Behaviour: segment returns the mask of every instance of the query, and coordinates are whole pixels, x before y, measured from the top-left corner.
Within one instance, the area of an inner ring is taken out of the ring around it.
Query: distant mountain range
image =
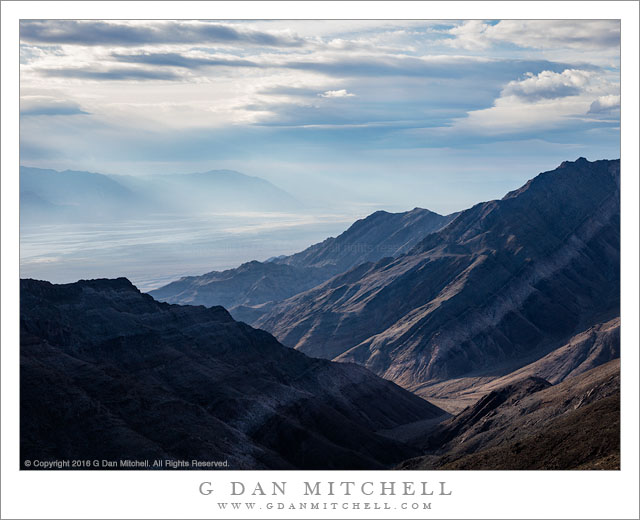
[[[503,367],[496,375],[504,375],[566,343],[572,336],[619,314],[619,161],[589,161],[581,159],[540,175],[502,199],[483,203],[446,218],[421,209],[395,215],[378,212],[352,226],[348,231],[300,253],[265,264],[251,263],[230,271],[183,279],[151,293],[156,297],[178,303],[224,303],[237,317],[273,333],[285,344],[316,357],[356,362],[410,389],[428,392],[424,384]],[[299,270],[294,277],[284,266]],[[361,245],[366,254],[354,253]]]
[[[442,216],[428,210],[416,208],[411,211],[400,213],[376,212],[364,219],[359,220],[337,237],[329,238],[294,255],[280,257],[264,262],[253,261],[223,272],[214,271],[204,275],[186,277],[150,292],[155,299],[173,303],[211,305],[223,305],[237,318],[251,322],[271,305],[314,287],[334,276],[362,263],[376,261],[389,256],[397,257],[410,251],[420,239],[450,222],[457,215]]]
[[[234,321],[222,307],[185,307],[160,303],[139,292],[127,279],[103,279],[60,285],[31,280],[21,280],[21,455],[23,460],[60,460],[67,459],[118,460],[123,459],[228,461],[228,469],[381,469],[420,453],[417,449],[374,432],[418,420],[443,420],[447,413],[359,366],[314,359],[281,345],[269,334]]]
[[[113,220],[132,217],[149,217],[154,215],[171,213],[184,214],[242,211],[288,211],[300,208],[300,203],[289,194],[265,180],[229,170],[214,170],[203,173],[145,176],[129,176],[107,175],[82,171],[59,171],[20,166],[20,215],[24,222],[61,221],[79,222],[97,220]]]
[[[114,175],[110,177],[132,190],[156,201],[162,205],[160,209],[184,213],[230,211],[287,211],[298,210],[303,206],[293,196],[269,182],[258,177],[250,176],[231,170],[212,170],[204,173],[170,174],[159,174],[151,176],[124,176]]]
[[[112,218],[133,214],[144,209],[148,210],[150,201],[107,176],[95,173],[68,170],[61,172],[49,169],[32,168],[20,166],[20,217],[23,222],[41,221],[45,222],[71,220],[83,218],[86,220]]]
[[[591,161],[581,158],[539,175],[501,199],[482,203],[459,213],[443,217],[420,207],[405,213],[376,212],[340,234],[293,255],[246,263],[236,269],[183,278],[151,293],[175,304],[159,303],[123,279],[86,281],[60,286],[23,279],[21,289],[22,392],[24,409],[23,453],[37,453],[46,446],[58,446],[56,456],[70,456],[74,448],[63,439],[71,417],[86,416],[91,436],[107,423],[110,439],[124,438],[130,453],[220,455],[248,468],[377,468],[394,466],[401,469],[615,469],[619,467],[620,247],[620,160]],[[165,409],[184,419],[164,432],[148,426],[167,421]],[[84,457],[94,448],[85,433],[76,443]],[[205,439],[228,439],[232,432],[239,439],[240,453],[222,442]],[[108,455],[125,448],[99,437]],[[233,316],[276,336],[235,321],[219,304],[229,308]],[[140,422],[125,422],[131,410]]]

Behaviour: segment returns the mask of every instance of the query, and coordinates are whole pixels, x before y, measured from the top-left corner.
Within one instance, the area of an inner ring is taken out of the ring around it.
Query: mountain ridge
[[[229,469],[381,469],[417,452],[413,447],[376,435],[376,430],[416,420],[448,416],[442,410],[358,366],[314,359],[279,344],[270,334],[235,321],[223,307],[179,306],[155,301],[124,278],[87,280],[60,285],[29,279],[21,280],[21,460],[97,459],[228,460]]]
[[[283,301],[253,323],[274,333],[283,343],[313,355],[363,364],[377,373],[410,388],[425,381],[457,377],[484,364],[524,356],[542,342],[560,341],[593,323],[602,314],[619,308],[619,161],[578,161],[542,174],[503,199],[479,204],[462,212],[445,227],[428,235],[405,256],[355,268],[313,289]]]
[[[59,171],[20,165],[21,215],[29,222],[45,219],[68,220],[118,220],[131,217],[139,218],[168,213],[183,214],[207,213],[213,211],[283,211],[300,209],[301,205],[293,196],[264,179],[231,170],[211,170],[207,172],[180,174],[160,174],[149,176],[116,175],[74,170]],[[53,211],[51,205],[59,207],[59,211]]]
[[[441,469],[475,469],[479,470],[506,469],[522,470],[545,469],[620,469],[620,359],[615,359],[555,385],[541,378],[529,377],[499,387],[457,415],[439,424],[423,438],[422,444],[426,452],[423,456],[403,462],[397,468],[426,470]]]
[[[214,271],[198,276],[185,277],[150,292],[156,298],[174,303],[211,305],[218,304],[228,307],[237,318],[253,323],[255,319],[253,315],[259,316],[270,305],[317,286],[335,275],[362,263],[388,256],[397,256],[406,252],[426,234],[448,223],[456,215],[442,216],[420,207],[407,212],[395,213],[379,211],[357,221],[337,237],[330,237],[298,253],[261,262],[253,261],[244,263],[237,268],[224,271]]]

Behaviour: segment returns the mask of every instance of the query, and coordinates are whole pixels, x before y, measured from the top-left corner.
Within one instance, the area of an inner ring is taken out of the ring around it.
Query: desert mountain
[[[590,162],[582,158],[539,175],[502,199],[481,203],[457,215],[448,225],[424,238],[405,255],[361,264],[314,288],[279,303],[252,324],[272,332],[282,343],[313,356],[358,363],[410,390],[430,382],[486,371],[503,376],[567,343],[576,334],[619,315],[620,253],[620,160]]]
[[[483,470],[502,469],[534,470],[539,469],[619,469],[620,431],[620,359],[599,366],[553,386],[546,380],[536,377],[525,377],[494,390],[458,415],[438,425],[422,442],[427,455],[404,462],[400,467],[404,469],[479,469]]]
[[[120,183],[139,193],[144,193],[159,204],[159,208],[165,211],[190,214],[196,212],[215,212],[278,211],[276,212],[299,210],[301,205],[293,196],[263,179],[231,170],[212,170],[208,172],[180,174],[159,174],[151,176],[111,176]]]
[[[374,262],[386,257],[396,257],[408,252],[427,235],[442,228],[455,218],[457,214],[443,216],[426,209],[416,208],[408,212],[392,213],[384,211],[377,211],[365,218],[358,220],[344,232],[335,238],[331,237],[296,254],[275,260],[277,263],[301,267],[330,267],[335,274],[340,273],[366,262]]]
[[[117,216],[129,215],[148,207],[146,199],[105,175],[81,171],[66,170],[61,172],[48,169],[31,168],[20,166],[20,216],[25,222],[42,221],[76,220],[81,219],[88,220],[110,218]]]
[[[522,367],[511,371],[513,364],[507,363],[452,379],[428,381],[414,387],[413,392],[426,398],[431,402],[443,407],[449,412],[454,414],[498,388],[509,385],[526,378],[542,378],[552,384],[556,384],[620,357],[620,318],[617,317],[604,323],[595,324],[572,337],[563,345],[551,344],[549,353],[540,357],[540,351],[534,351],[530,358],[534,360]]]
[[[136,177],[132,176],[106,175],[82,171],[40,169],[20,166],[20,190],[21,216],[26,222],[51,221],[65,221],[82,222],[96,220],[113,220],[127,217],[148,218],[158,214],[169,214],[188,215],[221,212],[271,211],[285,211],[299,209],[300,205],[292,196],[265,180],[228,170],[214,170],[203,173],[147,176]]]
[[[27,279],[21,281],[21,454],[23,460],[80,459],[159,459],[227,461],[230,469],[349,469],[382,468],[419,454],[414,448],[375,434],[380,430],[419,420],[446,418],[441,409],[356,365],[314,359],[278,343],[271,335],[233,320],[225,309],[171,305],[155,301],[151,296],[139,292],[127,279],[95,280],[59,285]]]
[[[441,228],[453,219],[455,215],[443,216],[425,209],[417,208],[401,213],[376,212],[365,218],[357,221],[339,236],[329,238],[294,255],[281,257],[265,262],[249,262],[237,268],[219,272],[215,271],[199,276],[185,277],[149,293],[154,297],[162,301],[184,304],[223,305],[236,317],[250,323],[267,310],[262,304],[278,302],[317,286],[333,276],[365,262],[377,261],[385,257],[396,257],[409,251],[428,234]]]

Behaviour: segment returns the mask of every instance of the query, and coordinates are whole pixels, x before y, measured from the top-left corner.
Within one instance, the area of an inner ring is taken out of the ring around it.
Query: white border
[[[2,270],[2,518],[189,518],[250,517],[246,511],[232,515],[220,512],[215,505],[229,480],[260,481],[287,480],[291,489],[301,480],[447,481],[453,496],[432,498],[432,511],[407,514],[411,518],[638,518],[638,121],[638,2],[2,2],[2,154],[1,158]],[[18,189],[18,19],[25,18],[160,18],[257,19],[333,18],[356,19],[365,17],[374,19],[543,18],[616,18],[622,20],[622,262],[622,408],[622,470],[618,472],[207,472],[143,472],[59,473],[18,471],[18,280],[19,276]],[[338,511],[317,512],[312,518],[385,518],[391,516],[388,511]],[[263,518],[300,518],[301,511],[260,510]],[[218,492],[211,497],[199,495],[196,487],[204,480],[211,481]],[[403,517],[398,509],[392,516]]]

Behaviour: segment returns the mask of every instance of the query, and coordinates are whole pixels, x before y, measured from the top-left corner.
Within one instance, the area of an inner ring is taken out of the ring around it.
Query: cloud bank
[[[576,156],[617,158],[619,154],[620,82],[620,22],[613,20],[510,20],[464,21],[378,20],[126,21],[22,20],[21,25],[21,158],[33,166],[138,174],[228,168],[270,178],[280,184],[318,191],[324,183],[356,194],[365,182],[377,188],[381,201],[397,191],[401,183],[390,181],[397,175],[413,187],[403,195],[406,204],[428,206],[429,202],[418,197],[460,197],[462,192],[450,183],[470,187],[473,197],[493,197],[522,183],[513,172],[542,170]],[[480,180],[460,172],[484,172]]]

